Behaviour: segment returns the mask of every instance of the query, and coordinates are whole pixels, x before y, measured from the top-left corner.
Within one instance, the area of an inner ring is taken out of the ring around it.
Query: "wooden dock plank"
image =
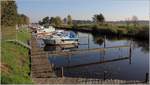
[[[112,79],[103,80],[101,79],[94,79],[80,78],[72,78],[66,77],[68,78],[64,77],[66,78],[36,78],[32,79],[37,82],[34,83],[43,84],[144,84],[144,82],[142,81],[126,80],[124,80]]]
[[[31,74],[32,78],[49,78],[54,76],[53,71],[53,70],[52,66],[48,60],[48,58],[46,54],[43,50],[42,48],[38,48],[37,42],[35,38],[32,37],[31,42],[31,48],[32,46],[31,53]],[[40,51],[44,53],[42,55],[40,52],[40,54],[36,51]]]

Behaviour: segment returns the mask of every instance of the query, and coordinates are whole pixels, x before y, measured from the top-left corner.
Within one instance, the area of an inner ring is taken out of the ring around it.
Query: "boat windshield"
[[[65,32],[64,35],[64,37],[72,38],[76,38],[77,37],[75,33],[72,31],[68,31],[70,32]]]

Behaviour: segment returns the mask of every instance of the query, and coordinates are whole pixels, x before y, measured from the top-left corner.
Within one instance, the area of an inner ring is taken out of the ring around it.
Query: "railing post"
[[[61,68],[61,73],[62,79],[64,76],[64,70],[62,66]]]
[[[149,80],[149,73],[146,73],[145,83],[146,81],[146,84]]]

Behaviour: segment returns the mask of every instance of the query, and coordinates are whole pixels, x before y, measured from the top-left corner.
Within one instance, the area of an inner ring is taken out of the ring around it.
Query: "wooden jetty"
[[[107,79],[105,80],[101,79],[97,79],[83,78],[71,78],[65,77],[63,78],[34,78],[32,79],[36,82],[34,83],[43,84],[146,84],[142,81],[134,80],[127,80],[129,81],[125,80],[111,79]]]
[[[34,78],[47,78],[54,77],[52,66],[52,65],[49,63],[48,58],[46,54],[38,55],[32,55],[37,52],[35,51],[43,51],[37,47],[37,43],[35,38],[33,37],[32,36],[31,43],[31,48],[32,46],[31,53],[31,77]]]

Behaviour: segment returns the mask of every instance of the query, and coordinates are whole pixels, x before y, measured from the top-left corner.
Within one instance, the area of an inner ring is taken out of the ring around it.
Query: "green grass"
[[[8,42],[4,41],[7,39],[11,39],[9,35],[5,35],[6,32],[2,34],[3,36],[2,35],[3,40],[1,42],[1,66],[2,64],[1,69],[1,83],[4,84],[19,84],[30,83],[28,84],[32,83],[32,81],[29,75],[30,71],[29,63],[30,65],[28,50],[29,52],[29,50],[18,45]],[[21,31],[19,30],[17,34],[18,35],[18,39],[25,42],[30,39],[30,33],[25,29],[21,29]],[[5,27],[8,28],[14,28],[12,27]],[[14,34],[12,32],[12,35],[16,35]],[[4,32],[4,31],[5,30],[1,31]],[[11,33],[7,33],[10,34],[11,34]]]
[[[17,33],[15,26],[11,26],[7,27],[1,26],[2,38],[2,40],[13,39],[17,38],[16,37],[16,31]]]
[[[18,29],[17,36],[17,40],[19,40],[25,43],[27,42],[27,39],[28,41],[31,37],[31,33],[29,33],[29,31],[27,29],[23,28],[19,30]]]

